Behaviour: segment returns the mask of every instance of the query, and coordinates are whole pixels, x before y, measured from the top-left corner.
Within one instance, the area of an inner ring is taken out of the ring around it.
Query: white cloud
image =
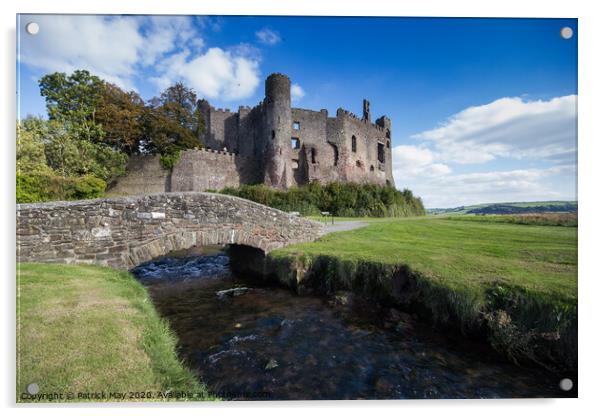
[[[260,42],[267,45],[274,45],[280,42],[281,40],[279,33],[268,28],[264,28],[254,33],[259,41]]]
[[[133,17],[122,17],[62,15],[38,15],[24,17],[23,28],[28,21],[35,21],[40,25],[40,32],[34,37],[23,32],[21,37],[20,54],[21,62],[44,71],[56,71],[71,72],[76,69],[86,69],[107,80],[128,89],[133,88],[133,78],[136,73],[135,68],[140,59],[143,59],[143,50],[147,47],[145,39],[139,31],[141,20]],[[151,60],[150,55],[145,58]]]
[[[494,171],[432,176],[424,177],[406,175],[402,170],[397,169],[393,171],[396,184],[402,188],[406,187],[412,189],[414,193],[422,198],[426,206],[430,208],[441,207],[454,207],[481,203],[567,199],[574,199],[576,196],[574,192],[574,165],[565,165],[551,168],[533,169],[521,169],[502,171]]]
[[[295,83],[291,85],[291,98],[293,102],[296,102],[300,100],[305,96],[305,92],[299,84]]]
[[[517,159],[536,158],[565,161],[567,156],[576,152],[577,95],[569,95],[548,100],[525,101],[521,98],[502,98],[485,105],[470,107],[452,116],[439,127],[414,135],[413,138],[423,140],[434,145],[436,151],[444,161],[464,164],[473,163],[484,163],[500,157],[508,157]]]
[[[173,51],[179,45],[184,45],[187,41],[191,41],[193,46],[199,49],[203,47],[204,43],[203,39],[196,33],[190,18],[183,16],[171,16],[167,18],[164,16],[152,16],[142,20],[147,22],[141,26],[144,33],[144,48],[141,49],[141,57],[143,65],[152,65],[161,57],[168,52]]]
[[[393,148],[392,152],[393,166],[394,171],[403,178],[412,177],[426,177],[441,175],[446,175],[452,171],[446,164],[435,162],[435,156],[432,151],[427,148],[407,145],[400,145]]]
[[[180,80],[195,89],[198,95],[208,98],[218,98],[225,101],[230,101],[248,97],[253,94],[260,82],[259,61],[218,48],[211,48],[201,55],[188,60],[190,53],[186,51],[171,56],[160,64],[165,70],[163,76],[152,79],[161,88]]]
[[[393,148],[393,171],[396,183],[401,188],[407,187],[422,197],[427,207],[447,207],[489,202],[527,201],[553,199],[575,199],[576,159],[576,95],[570,95],[543,101],[525,101],[520,98],[503,98],[481,106],[470,107],[452,116],[440,126],[413,136],[418,141],[418,145],[402,145]],[[525,166],[539,166],[520,169],[512,168],[504,169],[505,166],[516,166],[518,160],[524,161]],[[479,172],[464,165],[480,165]]]
[[[61,71],[69,73],[76,69],[86,69],[104,79],[127,89],[135,89],[136,80],[145,75],[161,90],[177,81],[183,81],[196,90],[199,96],[226,101],[242,99],[251,96],[259,84],[261,54],[257,48],[243,43],[224,50],[220,48],[206,48],[205,42],[193,23],[214,30],[219,30],[219,20],[197,19],[185,16],[129,16],[33,15],[27,17],[22,26],[34,20],[40,25],[40,33],[35,37],[22,33],[20,62],[47,72]]]

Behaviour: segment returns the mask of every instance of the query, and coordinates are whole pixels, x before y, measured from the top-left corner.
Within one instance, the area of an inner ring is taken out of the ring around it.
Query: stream
[[[544,370],[520,367],[507,362],[484,345],[448,334],[441,334],[405,313],[376,306],[346,294],[334,297],[299,296],[287,289],[233,276],[229,268],[229,256],[219,248],[209,247],[156,259],[132,270],[135,276],[148,287],[157,310],[169,323],[179,340],[179,356],[213,393],[226,399],[253,400],[476,398],[563,397],[576,397],[576,392],[564,392],[558,387],[559,377]]]

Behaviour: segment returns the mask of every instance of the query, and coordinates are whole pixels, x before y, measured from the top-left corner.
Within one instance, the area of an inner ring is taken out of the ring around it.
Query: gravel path
[[[326,225],[326,234],[334,232],[347,231],[367,226],[369,222],[361,221],[343,221],[341,222],[335,222],[334,225],[330,223]]]

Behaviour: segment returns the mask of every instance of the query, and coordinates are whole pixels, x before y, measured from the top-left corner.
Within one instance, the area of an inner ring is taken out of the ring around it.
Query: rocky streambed
[[[232,276],[227,253],[215,251],[191,253],[157,260],[138,267],[132,271],[149,289],[156,308],[169,322],[179,340],[179,355],[213,393],[228,399],[258,400],[281,399],[371,399],[556,397],[576,395],[559,390],[559,377],[543,370],[519,367],[504,361],[485,345],[473,343],[463,338],[437,332],[412,315],[367,301],[348,292],[339,292],[329,297],[297,295],[287,288],[267,285],[248,276]]]

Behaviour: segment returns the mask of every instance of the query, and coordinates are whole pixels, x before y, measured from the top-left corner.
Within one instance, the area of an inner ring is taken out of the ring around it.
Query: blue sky
[[[136,90],[147,100],[175,81],[184,81],[215,106],[235,109],[240,105],[256,105],[263,97],[263,79],[272,72],[284,72],[292,78],[294,106],[315,109],[327,108],[333,116],[339,106],[360,114],[363,97],[370,99],[373,116],[388,115],[393,123],[393,161],[396,186],[409,188],[422,197],[427,207],[448,207],[484,202],[525,201],[576,198],[577,19],[488,19],[279,17],[96,16],[22,15],[19,24],[20,116],[45,113],[44,103],[38,92],[37,80],[46,73],[84,68],[122,87]],[[30,20],[39,23],[40,31],[35,37],[26,33],[24,27]],[[559,33],[564,26],[573,29],[573,37],[565,40]]]

